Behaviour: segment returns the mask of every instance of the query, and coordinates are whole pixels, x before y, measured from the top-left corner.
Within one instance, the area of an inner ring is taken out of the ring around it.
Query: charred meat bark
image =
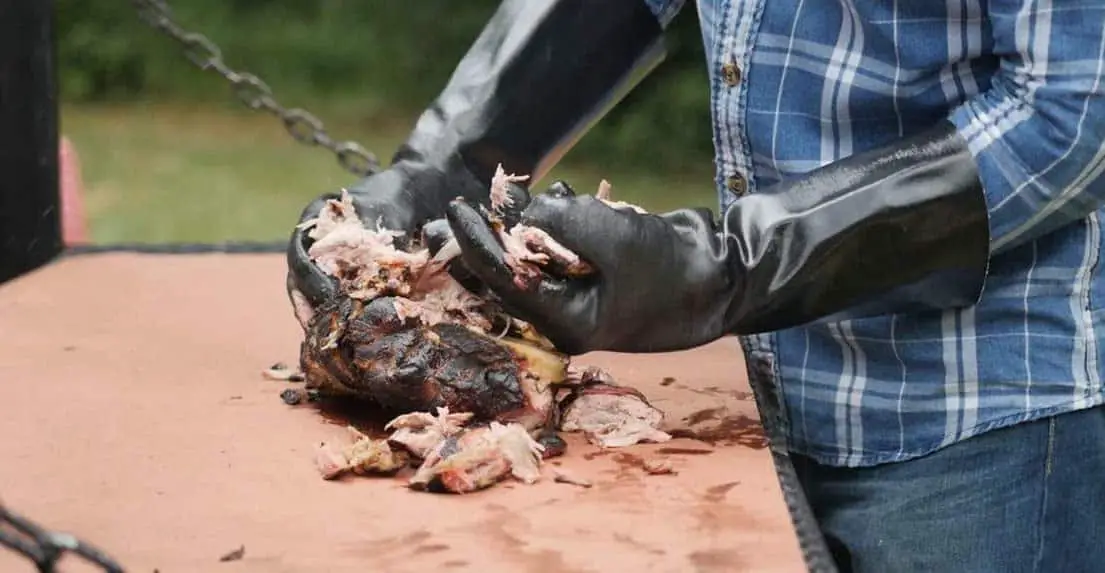
[[[518,340],[498,339],[461,324],[441,322],[428,327],[409,317],[399,318],[393,297],[383,297],[361,306],[347,299],[338,303],[335,309],[316,313],[301,348],[301,361],[308,387],[329,395],[353,395],[371,400],[387,411],[403,413],[434,410],[443,406],[454,412],[466,412],[481,420],[517,421],[530,429],[538,428],[549,416],[552,400],[549,386],[563,377],[567,360]]]
[[[308,389],[318,390],[320,394],[368,398],[384,409],[395,413],[428,412],[440,407],[472,414],[476,420],[521,423],[527,430],[537,430],[550,419],[554,403],[550,386],[564,378],[568,361],[527,324],[507,316],[495,303],[461,286],[445,269],[446,260],[431,257],[420,241],[412,241],[412,252],[400,251],[394,244],[396,232],[365,230],[347,193],[339,201],[331,201],[317,219],[303,223],[314,242],[307,250],[322,270],[336,277],[341,295],[315,309],[306,320],[300,359]]]

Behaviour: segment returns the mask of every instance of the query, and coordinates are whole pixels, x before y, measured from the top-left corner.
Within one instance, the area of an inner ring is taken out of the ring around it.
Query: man
[[[709,68],[721,218],[699,209],[655,215],[617,212],[559,182],[531,200],[523,215],[598,267],[598,280],[547,280],[532,290],[519,290],[509,279],[501,250],[473,205],[484,200],[494,166],[540,177],[590,123],[655,62],[657,39],[682,5],[679,0],[506,0],[388,168],[351,189],[364,220],[415,232],[423,222],[446,216],[462,247],[464,265],[494,289],[513,313],[532,323],[565,351],[653,352],[690,348],[732,334],[741,335],[753,387],[775,452],[780,479],[812,570],[838,569],[857,571],[1098,571],[1105,560],[1105,391],[1099,333],[1105,329],[1105,280],[1097,273],[1103,238],[1099,219],[1105,192],[1104,1],[1036,3],[1025,0],[953,0],[948,2],[769,0],[698,2]],[[306,238],[296,232],[289,251],[290,287],[315,304],[333,287],[304,256]]]

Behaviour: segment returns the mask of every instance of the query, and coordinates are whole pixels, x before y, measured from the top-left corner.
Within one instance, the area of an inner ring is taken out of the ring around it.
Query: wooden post
[[[63,247],[61,223],[58,164],[58,106],[55,61],[54,0],[0,0],[0,284],[43,266],[60,253]]]

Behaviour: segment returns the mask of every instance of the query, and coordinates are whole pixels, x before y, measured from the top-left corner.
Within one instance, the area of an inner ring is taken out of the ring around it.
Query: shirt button
[[[738,174],[735,174],[728,177],[726,185],[730,192],[736,196],[741,197],[747,193],[747,188],[748,188],[746,179]]]
[[[727,85],[731,86],[736,86],[741,81],[741,72],[738,66],[732,63],[727,63],[722,66],[722,76]]]

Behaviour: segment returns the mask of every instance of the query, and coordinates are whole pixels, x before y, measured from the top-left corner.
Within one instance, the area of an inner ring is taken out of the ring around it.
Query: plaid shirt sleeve
[[[1102,79],[1105,74],[1105,3],[1101,0],[1054,0],[1048,3],[1025,0],[990,0],[988,10],[992,27],[990,40],[995,54],[1004,54],[1001,69],[993,78],[992,86],[953,111],[950,119],[966,139],[979,167],[988,205],[992,235],[991,251],[996,254],[1031,241],[1070,223],[1086,218],[1105,203],[1105,89]],[[963,64],[957,80],[970,81],[970,70]],[[982,49],[977,41],[971,49]]]
[[[646,4],[660,22],[661,26],[666,29],[670,23],[683,7],[685,0],[644,0]]]

